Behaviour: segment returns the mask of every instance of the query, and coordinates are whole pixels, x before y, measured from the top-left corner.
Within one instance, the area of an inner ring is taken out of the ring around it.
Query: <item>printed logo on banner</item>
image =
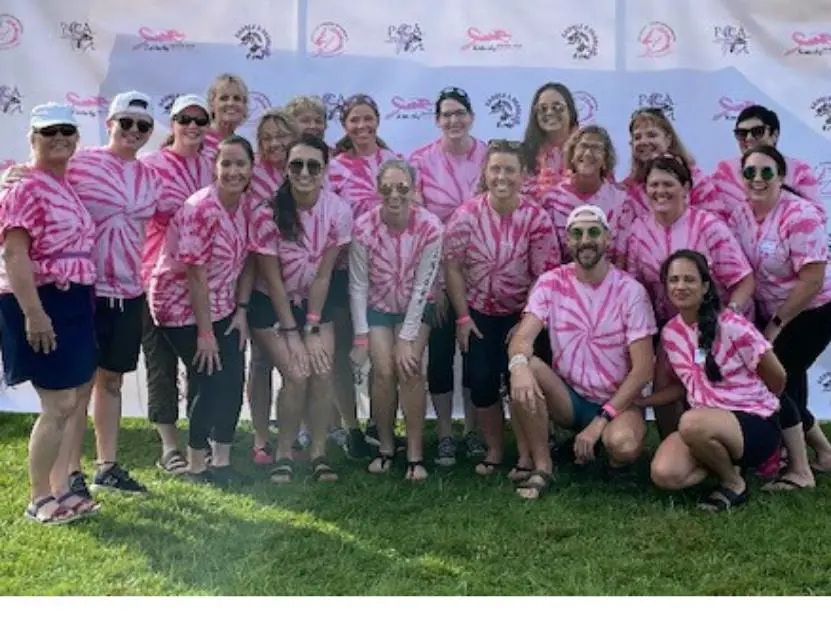
[[[591,94],[585,91],[575,91],[573,96],[577,110],[578,118],[580,124],[595,123],[595,115],[599,108],[596,98]]]
[[[598,36],[593,28],[585,24],[573,24],[564,30],[561,35],[565,42],[572,50],[572,58],[576,60],[588,60],[598,55]]]
[[[60,22],[61,32],[60,37],[70,42],[71,49],[81,52],[85,52],[95,49],[95,38],[94,33],[88,21],[73,21],[69,22]]]
[[[313,56],[317,57],[328,58],[338,56],[342,54],[349,39],[347,31],[341,25],[334,22],[321,22],[312,32],[310,38],[310,42],[313,48]]]
[[[793,54],[805,55],[822,56],[831,53],[831,33],[827,32],[823,32],[808,34],[798,31],[792,33],[791,40],[796,46],[785,51],[783,56],[789,56]]]
[[[245,124],[247,126],[251,126],[258,123],[264,112],[271,108],[272,106],[270,99],[263,93],[255,91],[249,92],[248,105],[248,117]]]
[[[246,58],[250,60],[263,60],[271,55],[271,39],[269,34],[265,28],[257,24],[248,24],[243,26],[235,33],[235,37],[246,50]]]
[[[498,28],[488,31],[481,31],[478,27],[470,26],[466,32],[466,37],[467,41],[461,48],[462,51],[493,52],[499,52],[512,49],[521,49],[523,44],[514,42],[513,37],[510,31]]]
[[[496,126],[499,128],[506,128],[510,129],[518,126],[521,122],[521,107],[518,99],[513,95],[506,93],[496,93],[488,98],[485,103],[490,115],[497,118]]]
[[[823,392],[831,392],[831,372],[826,372],[818,377],[817,381],[820,387]]]
[[[723,56],[749,54],[749,37],[743,26],[739,25],[726,24],[721,26],[714,26],[714,43],[720,44]]]
[[[671,95],[667,92],[639,93],[638,100],[638,108],[653,108],[660,109],[664,114],[668,120],[675,121],[674,113],[675,109],[675,105]]]
[[[387,30],[388,36],[386,42],[395,45],[397,55],[404,53],[413,54],[424,51],[424,42],[423,31],[418,23],[411,24],[404,23],[397,25],[390,25]]]
[[[95,117],[106,113],[109,103],[105,97],[101,96],[95,96],[83,97],[74,92],[68,92],[65,97],[66,103],[72,107],[75,115],[80,116]]]
[[[185,93],[170,93],[172,94],[167,94],[161,97],[159,101],[159,107],[169,116],[173,105],[176,99]]]
[[[817,99],[811,104],[811,108],[817,118],[822,121],[822,130],[825,132],[831,131],[831,96],[824,96]]]
[[[654,21],[645,25],[641,30],[638,37],[638,41],[642,47],[640,56],[648,58],[659,58],[668,55],[674,51],[677,39],[674,31],[670,26],[663,22]]]
[[[342,94],[338,94],[327,92],[321,98],[325,108],[327,121],[339,120],[342,109],[345,102],[345,98]]]
[[[23,97],[16,85],[0,85],[0,113],[5,114],[22,114],[22,109]]]
[[[737,119],[739,113],[746,108],[754,104],[754,102],[747,100],[734,100],[727,96],[721,96],[718,101],[718,112],[713,117],[713,121],[724,120],[733,120]]]
[[[392,97],[390,103],[392,108],[391,112],[386,115],[386,119],[407,120],[415,120],[427,117],[431,117],[433,113],[433,103],[430,99],[421,97],[411,98],[407,98],[397,95]]]
[[[817,180],[819,189],[819,193],[821,197],[827,198],[831,197],[831,161],[825,161],[818,164],[814,170],[814,174]]]
[[[0,16],[0,50],[7,50],[15,47],[19,45],[23,34],[23,26],[19,19],[10,14],[2,13]]]
[[[138,36],[142,41],[134,46],[133,51],[155,51],[166,52],[187,50],[191,50],[195,49],[195,44],[187,42],[187,37],[185,33],[176,29],[167,29],[158,31],[146,26],[142,26],[138,31]]]

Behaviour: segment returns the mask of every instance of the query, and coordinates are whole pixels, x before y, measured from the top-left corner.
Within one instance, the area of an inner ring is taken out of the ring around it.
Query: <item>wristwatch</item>
[[[304,332],[307,336],[310,335],[318,335],[320,332],[320,324],[309,324],[307,323],[304,328]]]

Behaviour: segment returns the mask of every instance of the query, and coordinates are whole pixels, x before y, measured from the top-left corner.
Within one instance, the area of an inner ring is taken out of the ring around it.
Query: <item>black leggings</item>
[[[486,408],[498,403],[501,397],[502,382],[508,385],[508,363],[506,339],[509,331],[519,322],[520,314],[516,313],[505,316],[490,316],[471,309],[470,316],[483,336],[481,339],[471,333],[466,357],[472,404],[478,408]]]
[[[244,381],[244,355],[239,349],[239,334],[235,331],[226,337],[225,333],[233,317],[229,316],[213,323],[213,328],[219,348],[219,355],[222,369],[209,376],[204,372],[199,373],[193,363],[197,340],[197,327],[193,325],[182,327],[162,327],[165,338],[187,368],[187,412],[189,419],[189,447],[196,450],[209,449],[209,437],[219,444],[232,444],[241,412]]]
[[[802,423],[804,432],[810,430],[815,422],[815,418],[808,408],[808,370],[831,342],[831,302],[817,308],[804,311],[784,327],[774,343],[774,352],[786,370],[787,376],[785,392],[793,401]],[[786,429],[795,424],[783,412],[781,420],[782,427]]]
[[[439,326],[433,326],[429,335],[427,377],[429,394],[439,395],[453,392],[455,383],[454,366],[457,345],[456,338],[456,313],[452,306],[448,303],[447,317],[444,324]],[[464,388],[469,388],[466,359],[463,357],[462,384]]]

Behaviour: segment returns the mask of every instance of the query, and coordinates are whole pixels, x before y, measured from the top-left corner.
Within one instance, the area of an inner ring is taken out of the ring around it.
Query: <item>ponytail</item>
[[[351,139],[345,135],[334,144],[332,157],[333,158],[343,153],[347,153],[354,150],[354,145]],[[379,148],[386,150],[390,149],[387,143],[379,137],[376,137],[376,143]]]
[[[800,192],[791,186],[787,184],[783,183],[781,186],[782,190],[784,190],[802,199],[808,199]]]
[[[712,350],[718,330],[718,317],[720,309],[720,301],[712,283],[699,307],[698,316],[698,324],[699,336],[698,347],[706,353],[704,366],[706,377],[712,382],[719,382],[723,380],[723,375],[718,365],[715,361]]]
[[[300,240],[303,230],[298,211],[297,203],[292,193],[291,182],[287,176],[271,199],[271,205],[275,221],[281,236],[285,240],[292,242],[297,242]]]

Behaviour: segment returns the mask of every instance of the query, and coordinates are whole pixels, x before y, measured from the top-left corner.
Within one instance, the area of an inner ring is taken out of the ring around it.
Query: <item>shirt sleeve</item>
[[[353,220],[351,210],[347,204],[339,201],[339,206],[331,225],[329,239],[329,247],[340,247],[351,242],[352,236]]]
[[[810,166],[806,165],[800,167],[794,178],[794,189],[801,193],[808,200],[818,204],[822,206],[819,183]]]
[[[32,239],[37,233],[38,227],[42,220],[42,213],[37,192],[21,180],[9,189],[0,191],[0,244],[4,241],[6,232],[13,229],[25,229]]]
[[[529,237],[529,269],[532,276],[536,279],[545,272],[559,266],[561,262],[560,249],[551,217],[541,209],[536,215],[534,225]]]
[[[402,326],[399,333],[401,339],[411,341],[417,337],[421,326],[425,307],[429,293],[435,281],[441,261],[441,237],[437,236],[435,240],[426,245],[416,271],[414,287]]]
[[[714,181],[710,176],[699,173],[691,191],[690,200],[690,204],[709,212],[721,218],[725,218],[727,211],[722,196],[717,186]]]
[[[209,209],[201,209],[198,205],[186,204],[174,217],[174,225],[178,227],[179,237],[178,244],[173,254],[174,260],[187,265],[200,266],[207,264],[211,257],[213,242],[215,236],[216,222],[215,214]]]
[[[368,298],[368,248],[356,238],[349,247],[349,286],[350,304],[354,333],[356,335],[364,335],[368,333],[369,329],[367,316]]]
[[[528,301],[523,312],[532,314],[547,326],[549,325],[549,313],[552,307],[555,296],[556,287],[555,278],[549,275],[545,275],[539,278],[532,287],[529,294]]]
[[[447,224],[444,237],[444,242],[443,261],[450,261],[461,260],[465,255],[469,240],[468,211],[463,207],[454,212]]]
[[[273,211],[266,203],[257,203],[252,209],[248,227],[249,251],[258,254],[268,256],[274,256],[278,255],[278,241],[279,239],[277,225],[273,217]]]
[[[718,218],[713,218],[708,226],[708,238],[709,253],[712,263],[712,269],[716,280],[728,288],[732,288],[753,272],[752,268],[735,236],[726,224]]]
[[[822,262],[827,262],[828,252],[826,230],[822,222],[820,210],[813,206],[807,206],[803,204],[788,215],[788,221],[785,225],[783,236],[787,243],[793,270],[798,273],[807,264]]]
[[[624,304],[624,315],[625,335],[627,344],[631,344],[646,337],[655,335],[657,331],[657,325],[654,310],[646,290],[640,283],[630,282],[625,293],[627,300]]]
[[[742,317],[728,310],[722,316],[723,329],[732,343],[736,352],[750,372],[756,372],[763,356],[772,349],[772,345],[752,324]]]

